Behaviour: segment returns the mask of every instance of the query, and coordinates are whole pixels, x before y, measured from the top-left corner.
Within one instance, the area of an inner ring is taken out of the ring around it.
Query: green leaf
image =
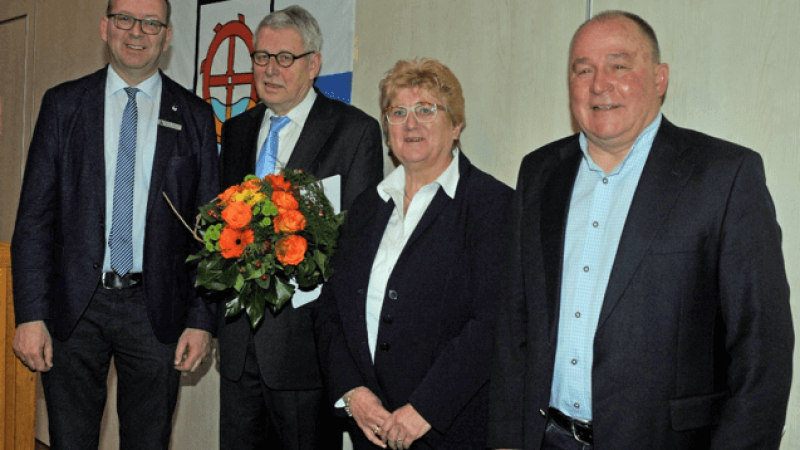
[[[234,288],[238,291],[242,292],[242,290],[245,285],[245,280],[242,274],[237,274],[237,277],[234,286]]]
[[[193,255],[189,255],[186,260],[187,263],[190,262],[201,259],[204,257],[202,254],[191,254]]]
[[[251,290],[246,306],[245,306],[248,317],[251,324],[252,328],[256,328],[263,318],[265,310],[266,298],[266,291],[261,289],[256,288]]]
[[[275,288],[277,296],[277,300],[275,305],[277,309],[281,309],[292,297],[294,293],[294,287],[290,284],[284,281],[279,277],[275,277]]]
[[[260,276],[255,279],[256,284],[262,289],[268,289],[270,286],[270,281],[272,277],[268,276],[267,276],[265,280],[260,277],[262,276]]]
[[[239,269],[237,264],[231,264],[228,268],[224,270],[218,281],[223,284],[227,287],[231,287],[235,285],[237,281],[239,275]]]
[[[237,296],[237,297],[227,302],[226,303],[225,317],[231,317],[239,314],[244,308],[241,298]]]

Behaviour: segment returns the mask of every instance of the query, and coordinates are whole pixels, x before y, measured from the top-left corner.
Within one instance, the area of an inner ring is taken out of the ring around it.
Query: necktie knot
[[[271,124],[270,125],[270,134],[274,134],[279,132],[282,128],[288,124],[292,120],[287,116],[271,116],[270,119]]]
[[[279,137],[277,133],[291,121],[290,117],[270,116],[270,127],[268,135],[260,151],[256,167],[256,175],[261,178],[274,172],[277,160]]]
[[[140,90],[138,88],[130,87],[129,87],[124,88],[124,89],[129,99],[135,99],[135,97],[136,93]]]

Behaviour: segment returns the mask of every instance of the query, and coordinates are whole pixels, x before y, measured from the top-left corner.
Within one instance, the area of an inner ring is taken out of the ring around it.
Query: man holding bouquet
[[[260,177],[279,172],[282,168],[301,169],[320,179],[336,175],[341,176],[341,208],[346,210],[363,189],[382,180],[382,147],[378,122],[356,108],[325,97],[313,85],[322,65],[321,45],[323,40],[317,22],[304,8],[293,6],[267,15],[256,30],[252,57],[255,87],[261,101],[258,106],[226,122],[223,127],[220,162],[223,188],[241,183],[246,175],[254,173]],[[331,441],[341,439],[334,426],[324,398],[311,317],[308,308],[287,305],[275,314],[268,312],[254,330],[244,313],[227,319],[221,307],[218,335],[219,340],[221,383],[220,448],[225,449],[247,449],[264,447],[267,441],[287,450],[335,448]]]

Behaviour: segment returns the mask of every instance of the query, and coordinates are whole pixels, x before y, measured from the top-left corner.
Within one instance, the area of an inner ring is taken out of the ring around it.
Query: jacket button
[[[390,344],[385,342],[384,342],[380,344],[380,349],[383,351],[389,351],[390,349]]]
[[[98,263],[94,263],[93,265],[93,269],[97,269],[99,268],[99,264]]]
[[[395,300],[396,300],[398,296],[396,291],[394,290],[389,290],[388,295],[390,299]]]
[[[363,290],[365,289],[358,289],[357,293],[360,295],[363,295],[365,291]]]
[[[388,315],[384,317],[383,322],[387,324],[389,324],[393,323],[393,317],[390,315]]]
[[[542,409],[539,410],[539,411],[542,416],[546,416],[546,412]]]

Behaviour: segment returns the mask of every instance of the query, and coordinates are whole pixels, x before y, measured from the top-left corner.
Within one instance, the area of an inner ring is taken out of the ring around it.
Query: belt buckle
[[[590,426],[590,422],[588,422],[578,419],[572,418],[571,423],[571,429],[573,436],[575,440],[584,445],[589,445],[589,446],[593,445],[593,442],[589,442],[585,441],[580,437],[578,427],[577,429],[576,424],[578,424],[586,426]]]
[[[110,272],[103,272],[101,276],[101,284],[104,289],[108,290],[113,289],[113,288],[114,287],[109,285],[109,281],[107,280],[107,276],[111,274]]]

